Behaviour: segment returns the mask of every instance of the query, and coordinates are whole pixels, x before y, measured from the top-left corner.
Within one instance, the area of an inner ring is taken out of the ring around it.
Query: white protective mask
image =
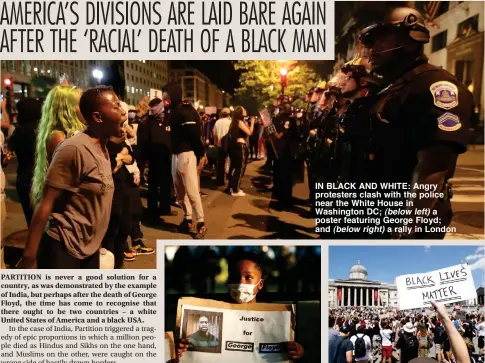
[[[256,294],[253,289],[263,280],[261,278],[255,285],[249,284],[229,284],[228,287],[230,295],[233,299],[239,303],[247,303],[251,301],[255,298]]]

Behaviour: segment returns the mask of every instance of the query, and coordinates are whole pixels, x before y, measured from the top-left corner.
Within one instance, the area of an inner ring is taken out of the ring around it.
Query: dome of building
[[[367,280],[368,276],[368,274],[367,270],[364,266],[360,264],[360,260],[358,260],[358,263],[352,267],[350,271],[349,278],[351,280]]]

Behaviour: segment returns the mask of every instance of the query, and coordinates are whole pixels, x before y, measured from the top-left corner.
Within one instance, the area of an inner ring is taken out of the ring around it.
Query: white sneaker
[[[237,196],[235,197],[240,196],[246,196],[246,194],[241,190],[240,189],[238,193],[231,192],[232,197],[233,196]]]

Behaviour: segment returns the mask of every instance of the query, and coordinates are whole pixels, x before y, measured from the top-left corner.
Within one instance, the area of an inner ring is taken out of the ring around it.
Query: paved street
[[[260,169],[264,161],[256,161],[249,164],[241,188],[247,193],[247,197],[233,197],[224,192],[224,187],[216,188],[207,175],[202,182],[202,189],[207,195],[203,200],[206,221],[208,226],[207,239],[247,240],[252,239],[308,239],[317,237],[313,230],[314,221],[307,218],[308,208],[305,202],[308,196],[307,184],[297,184],[293,191],[298,202],[293,210],[284,212],[275,210],[271,201],[271,193],[264,188],[271,182],[270,174]],[[446,239],[476,239],[483,238],[484,208],[484,156],[483,147],[471,147],[469,151],[459,158],[455,177],[452,181],[454,190],[453,205],[455,215],[451,226],[456,226],[457,234],[447,234]],[[8,179],[7,193],[8,197],[7,208],[7,221],[4,229],[5,245],[20,247],[25,243],[26,227],[23,214],[15,192],[15,165],[9,165],[5,171]],[[178,234],[175,229],[182,217],[182,209],[174,208],[180,214],[175,217],[165,217],[158,225],[142,225],[146,245],[154,247],[156,238],[167,242],[173,239],[191,239],[190,235]],[[136,261],[126,263],[126,268],[155,268],[156,260],[155,255],[149,256],[138,256]]]

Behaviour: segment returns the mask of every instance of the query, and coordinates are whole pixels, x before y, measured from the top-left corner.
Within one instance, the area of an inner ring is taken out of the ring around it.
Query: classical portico
[[[352,267],[349,274],[349,279],[345,279],[329,280],[329,307],[347,306],[352,307],[356,306],[363,307],[384,307],[397,306],[397,289],[395,285],[385,283],[381,281],[372,281],[368,280],[368,273],[366,268],[362,265],[359,260],[357,264]]]

